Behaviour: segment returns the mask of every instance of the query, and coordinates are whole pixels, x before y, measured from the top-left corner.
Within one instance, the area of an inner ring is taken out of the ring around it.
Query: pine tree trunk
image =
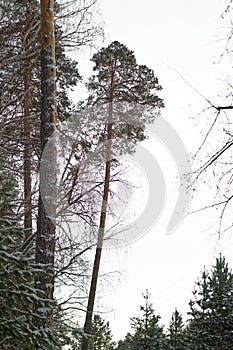
[[[102,254],[103,242],[106,224],[107,208],[110,182],[111,170],[111,164],[112,142],[113,110],[113,102],[114,80],[115,68],[112,66],[111,85],[110,95],[109,102],[109,110],[107,130],[106,155],[105,177],[104,182],[104,188],[102,202],[100,220],[99,228],[97,245],[94,262],[92,276],[91,284],[89,293],[88,302],[85,321],[84,328],[85,337],[83,339],[82,346],[81,350],[88,350],[89,341],[89,337],[92,333],[92,322],[94,306],[96,292],[100,266],[101,256]]]
[[[55,240],[55,234],[56,228],[55,221],[50,219],[53,215],[55,219],[56,181],[56,150],[55,139],[52,138],[53,142],[50,152],[45,160],[44,173],[40,175],[40,189],[37,228],[36,249],[36,263],[47,264],[47,270],[45,275],[39,277],[36,281],[36,287],[43,291],[47,299],[53,300],[54,284],[54,262]],[[41,0],[41,89],[41,155],[48,140],[54,133],[56,129],[56,94],[55,77],[56,73],[55,64],[55,47],[54,24],[54,5],[53,0]],[[43,314],[46,318],[43,326],[52,327],[52,309]],[[46,193],[49,198],[46,204],[46,209],[49,204],[49,217],[46,211],[41,192],[43,185],[43,193]]]

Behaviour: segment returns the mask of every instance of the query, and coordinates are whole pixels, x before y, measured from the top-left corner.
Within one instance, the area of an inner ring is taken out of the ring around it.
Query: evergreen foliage
[[[118,344],[118,350],[168,350],[168,345],[163,328],[159,323],[160,317],[161,316],[155,315],[153,307],[151,303],[149,303],[149,296],[148,291],[143,296],[146,305],[140,306],[140,311],[142,312],[142,316],[136,317],[131,318],[131,328],[135,331],[131,334],[127,334],[126,338]]]
[[[165,336],[163,329],[158,323],[160,317],[154,315],[154,311],[151,304],[148,303],[148,293],[144,295],[145,301],[145,306],[139,307],[143,313],[142,317],[135,317],[131,319],[131,323],[134,333],[128,333],[124,340],[119,340],[117,350],[161,349],[172,350],[232,350],[233,320],[233,274],[222,254],[216,260],[215,264],[209,273],[205,268],[195,285],[193,292],[193,299],[189,302],[190,310],[188,314],[190,317],[187,323],[184,324],[180,313],[175,309]]]
[[[34,287],[34,280],[38,274],[46,273],[43,265],[35,264],[33,257],[25,254],[19,245],[23,240],[25,233],[15,218],[14,214],[15,208],[15,196],[17,192],[14,188],[14,181],[8,180],[1,180],[0,187],[0,348],[3,350],[25,350],[42,349],[46,350],[59,349],[59,344],[55,330],[43,329],[35,325],[35,318],[38,325],[41,321],[41,317],[33,312],[33,305],[41,309],[55,308],[55,303],[45,299],[43,293]]]
[[[91,101],[112,102],[110,94],[112,77],[114,74],[113,100],[119,102],[125,102],[151,106],[159,108],[164,107],[162,99],[157,96],[156,91],[160,91],[162,88],[158,82],[158,78],[156,78],[153,71],[144,65],[139,65],[137,62],[133,51],[129,50],[126,46],[114,40],[108,47],[102,49],[93,56],[92,60],[95,65],[93,70],[97,73],[90,78],[88,86],[89,89],[92,93],[90,97]]]
[[[194,288],[193,293],[195,300],[191,300],[189,304],[191,310],[188,314],[192,316],[187,327],[186,339],[191,345],[194,341],[196,347],[200,348],[205,347],[205,339],[208,332],[208,325],[209,303],[209,297],[210,293],[208,279],[208,273],[205,268],[201,275],[201,279],[198,279]]]
[[[182,318],[182,316],[176,308],[172,315],[170,323],[168,328],[168,332],[167,336],[168,336],[169,349],[174,350],[181,350],[186,349],[186,346],[184,340],[184,324]]]
[[[91,344],[90,345],[90,349],[91,347],[95,350],[113,350],[115,345],[114,344],[112,337],[111,328],[110,330],[109,322],[107,322],[100,316],[96,314],[93,319],[92,329],[92,347]]]
[[[89,80],[87,86],[89,93],[88,106],[95,106],[95,111],[98,111],[98,125],[106,125],[110,124],[109,115],[110,108],[112,115],[112,134],[113,144],[112,151],[114,155],[131,152],[134,150],[133,146],[139,141],[145,140],[145,125],[154,121],[164,106],[163,100],[157,95],[162,89],[153,70],[144,65],[138,65],[133,51],[129,50],[126,46],[117,41],[113,41],[108,47],[103,48],[91,57],[94,64],[93,69],[94,73]],[[102,128],[103,135],[99,137],[102,142],[106,139],[106,129]]]
[[[201,280],[198,281],[193,292],[194,300],[190,300],[190,307],[191,311],[189,313],[191,317],[187,329],[187,338],[190,344],[190,349],[219,349],[226,350],[232,348],[233,320],[233,276],[232,272],[229,268],[225,258],[220,255],[210,273],[204,271],[201,276]]]

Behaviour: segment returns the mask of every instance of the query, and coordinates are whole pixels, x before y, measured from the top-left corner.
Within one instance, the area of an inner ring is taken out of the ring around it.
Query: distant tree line
[[[93,333],[90,343],[90,349],[101,350],[220,350],[231,350],[233,347],[233,274],[224,257],[220,254],[210,272],[204,269],[197,281],[192,292],[192,298],[189,303],[188,320],[184,322],[181,314],[176,308],[172,314],[170,322],[167,330],[160,322],[161,317],[155,313],[153,306],[150,302],[150,296],[147,290],[143,296],[144,302],[140,307],[140,311],[139,316],[131,318],[131,327],[132,331],[127,333],[124,339],[114,343],[108,321],[107,323],[99,316],[94,316]]]

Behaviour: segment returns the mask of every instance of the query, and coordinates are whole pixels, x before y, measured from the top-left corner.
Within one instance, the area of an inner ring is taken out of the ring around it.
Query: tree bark
[[[113,64],[112,68],[111,79],[111,84],[109,102],[109,110],[107,130],[106,155],[105,175],[103,196],[102,200],[100,220],[97,245],[94,262],[92,275],[91,284],[89,292],[88,302],[85,321],[84,328],[84,333],[85,335],[82,342],[82,346],[81,350],[88,350],[89,344],[89,337],[92,333],[92,322],[94,306],[96,292],[99,273],[101,257],[102,253],[104,236],[106,224],[107,210],[109,190],[110,185],[111,169],[112,138],[113,116],[113,105],[114,83],[115,68]]]
[[[40,276],[36,281],[36,287],[43,291],[46,299],[53,300],[54,284],[54,259],[56,226],[55,222],[56,198],[56,147],[54,134],[56,130],[56,92],[55,79],[56,75],[55,62],[55,46],[54,23],[54,4],[53,0],[41,0],[41,31],[40,35],[41,45],[41,127],[40,131],[41,135],[41,156],[48,140],[52,141],[52,147],[49,148],[49,153],[46,159],[41,161],[45,162],[42,175],[40,172],[40,189],[37,228],[36,249],[36,262],[47,265],[46,274]],[[45,319],[43,326],[52,327],[52,310],[38,311],[44,315]],[[42,192],[48,196],[46,207],[42,197]],[[49,216],[46,210],[49,204]]]
[[[31,235],[32,229],[32,198],[31,185],[32,181],[31,172],[31,156],[32,158],[31,131],[32,127],[31,126],[30,116],[31,108],[30,83],[30,69],[29,62],[25,62],[25,66],[27,63],[27,67],[24,67],[24,113],[23,118],[24,136],[23,134],[24,142],[24,226],[26,230],[26,239]]]

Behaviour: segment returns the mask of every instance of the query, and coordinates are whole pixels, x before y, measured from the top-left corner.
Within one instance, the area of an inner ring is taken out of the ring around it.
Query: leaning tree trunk
[[[84,337],[82,342],[82,346],[81,350],[88,350],[90,337],[92,333],[92,322],[94,306],[96,292],[100,266],[101,257],[102,253],[104,236],[106,224],[107,210],[109,190],[110,185],[111,167],[112,140],[113,114],[113,103],[114,81],[115,68],[113,65],[111,75],[111,85],[109,101],[109,110],[107,130],[107,142],[105,143],[106,151],[106,163],[105,168],[104,189],[103,193],[101,211],[98,238],[95,256],[92,274],[91,284],[89,292],[88,302],[85,321],[84,328]]]
[[[55,222],[56,176],[56,147],[54,135],[56,130],[56,92],[55,77],[56,73],[55,64],[55,47],[54,24],[54,4],[53,0],[41,0],[41,31],[40,35],[41,45],[41,131],[41,156],[48,140],[53,143],[48,152],[46,158],[41,160],[43,167],[43,171],[40,175],[40,189],[37,228],[36,249],[36,263],[47,264],[47,270],[45,275],[41,275],[36,281],[36,287],[43,291],[46,299],[53,300],[54,284],[54,265],[55,235],[56,227]],[[52,310],[46,310],[43,315],[45,318],[43,327],[52,327]]]

